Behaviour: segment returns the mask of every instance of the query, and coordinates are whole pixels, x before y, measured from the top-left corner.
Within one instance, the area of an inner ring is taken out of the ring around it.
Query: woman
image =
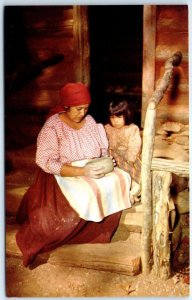
[[[141,140],[140,131],[138,126],[132,122],[132,113],[130,109],[126,100],[114,100],[109,103],[108,110],[108,116],[109,122],[105,126],[107,136],[109,143],[109,154],[115,158],[118,167],[126,171],[131,175],[132,179],[132,187],[131,192],[132,196],[132,202],[138,201],[137,196],[140,192],[140,187],[141,161]]]
[[[45,123],[38,136],[37,142],[36,163],[40,167],[34,182],[25,195],[21,203],[17,216],[17,222],[22,225],[16,235],[16,241],[23,255],[23,262],[26,267],[31,263],[39,252],[48,251],[64,244],[87,243],[105,243],[110,241],[118,225],[122,209],[127,208],[131,206],[129,199],[130,178],[117,170],[104,177],[104,167],[93,167],[85,162],[90,159],[107,155],[108,151],[108,142],[104,128],[102,124],[97,124],[93,118],[87,113],[91,100],[88,88],[83,83],[69,83],[61,89],[60,96],[61,100],[60,104],[49,117]],[[105,191],[101,191],[106,184],[107,190],[106,194],[110,194],[113,203],[105,208],[106,204],[106,198]],[[122,200],[122,204],[116,200],[118,194]],[[114,204],[115,200],[117,203],[115,208]],[[119,191],[119,186],[121,189],[121,194]]]

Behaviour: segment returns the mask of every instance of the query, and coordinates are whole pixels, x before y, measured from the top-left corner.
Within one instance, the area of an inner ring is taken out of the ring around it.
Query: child
[[[118,167],[127,171],[131,175],[132,179],[132,187],[130,192],[133,203],[140,200],[136,197],[140,194],[140,184],[141,162],[140,156],[141,150],[141,139],[139,127],[132,122],[132,114],[129,108],[126,100],[116,100],[111,102],[110,103],[108,108],[109,120],[108,124],[105,127],[106,132],[109,142],[109,155],[113,157],[116,161]]]

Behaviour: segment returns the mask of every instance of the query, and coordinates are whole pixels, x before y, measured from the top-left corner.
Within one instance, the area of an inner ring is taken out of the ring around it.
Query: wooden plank
[[[139,274],[140,270],[140,246],[132,243],[125,242],[117,242],[105,244],[94,244],[74,245],[62,246],[51,252],[49,257],[48,262],[52,264],[62,264],[66,265],[71,266],[81,267],[114,272],[121,273],[129,275],[135,275]]]
[[[41,50],[43,54],[43,52],[50,51],[48,52],[55,51],[52,53],[61,53],[65,55],[69,52],[69,53],[73,51],[73,36],[65,36],[61,34],[60,36],[53,36],[55,37],[49,36],[38,37],[34,36],[34,37],[29,39],[28,43],[29,51]],[[57,48],[57,52],[56,50]]]
[[[157,44],[156,47],[156,59],[165,61],[164,60],[169,57],[179,49],[182,53],[183,57],[183,61],[188,61],[188,49],[187,49],[185,44],[175,43],[173,44],[168,44],[170,45],[164,44]]]
[[[38,254],[36,261],[40,261],[47,262],[54,265],[80,267],[93,269],[120,273],[128,275],[136,275],[140,273],[141,262],[140,253],[140,242],[131,240],[130,243],[127,240],[126,242],[122,241],[104,244],[92,244],[70,245],[65,245],[58,248],[50,252]],[[22,255],[16,243],[15,238],[15,233],[19,226],[7,226],[6,235],[6,255],[9,256],[22,258]]]
[[[157,277],[166,280],[171,277],[170,251],[169,228],[169,209],[168,205],[170,198],[170,186],[172,179],[171,173],[166,171],[153,171],[153,186],[152,190],[153,198],[153,250],[154,270]]]
[[[73,6],[35,6],[31,7],[32,6],[23,8],[25,21],[27,25],[27,30],[30,31],[30,29],[42,27],[49,27],[53,25],[62,26],[62,23],[66,20],[71,20],[73,17]]]
[[[175,76],[175,80],[173,79],[170,83],[170,85],[166,93],[163,98],[162,102],[160,103],[166,103],[170,105],[171,107],[171,104],[175,104],[174,105],[179,103],[184,104],[188,104],[189,102],[189,90],[188,81],[186,80],[180,81],[178,84],[177,81],[178,80]],[[157,83],[158,85],[158,80]]]
[[[152,164],[151,168],[154,172],[154,170],[167,171],[167,170],[179,176],[184,177],[189,177],[189,162],[180,161],[182,162],[167,159],[155,158],[152,159]]]
[[[184,124],[189,124],[189,111],[188,106],[178,105],[174,106],[170,106],[172,107],[166,106],[160,107],[157,112],[157,115],[158,121],[162,123],[168,120],[180,122]]]
[[[155,82],[155,54],[156,32],[156,6],[150,5],[144,5],[143,20],[143,61],[142,84],[142,110],[141,123],[141,127],[143,127],[148,101],[154,90]]]
[[[175,31],[177,32],[172,32],[170,35],[170,32],[162,32],[164,33],[159,32],[157,35],[157,44],[160,45],[168,45],[166,46],[173,45],[177,45],[177,47],[179,42],[179,50],[182,52],[182,50],[183,49],[188,49],[188,42],[189,38],[188,36],[188,32],[179,32]],[[180,48],[182,45],[182,49],[181,48]]]
[[[123,210],[122,215],[124,215],[128,213],[130,213],[141,212],[142,214],[143,210],[142,204],[141,202],[138,202],[134,203],[132,207],[125,210]]]
[[[89,63],[90,55],[89,37],[88,24],[88,7],[86,6],[74,6],[73,9],[73,14],[74,22],[73,26],[74,44],[74,69],[76,81],[80,81],[88,85],[90,84],[90,61]]]
[[[134,228],[135,226],[131,228],[135,230],[133,230],[129,231],[130,227],[128,226],[122,225],[120,224],[117,229],[115,233],[112,238],[111,242],[123,241],[127,241],[129,243],[133,242],[131,241],[133,240],[139,242],[137,243],[141,243],[141,230],[139,231]],[[138,228],[138,227],[139,226],[135,227]]]
[[[182,60],[182,64],[174,69],[174,73],[178,74],[179,72],[179,79],[180,79],[181,83],[189,80],[189,74],[188,70],[189,68],[188,64],[188,60]],[[156,64],[155,77],[158,79],[162,77],[164,72],[164,60],[166,60],[166,56],[163,61],[161,60],[156,59]]]
[[[141,212],[127,212],[126,214],[122,214],[122,216],[120,220],[120,224],[129,225],[141,226],[142,228],[143,222],[143,213]]]
[[[179,102],[174,105],[170,105],[167,103],[163,103],[163,104],[159,106],[157,114],[158,114],[158,116],[162,113],[167,111],[167,117],[166,122],[167,120],[172,121],[173,116],[175,115],[179,115],[181,113],[186,115],[183,115],[183,118],[186,119],[190,118],[189,117],[189,103],[181,103],[179,103]],[[175,120],[178,122],[180,122],[181,121],[179,120]],[[187,102],[187,99],[185,97],[186,102]],[[185,124],[187,124],[188,123],[183,123]],[[184,122],[181,122],[182,123]]]
[[[176,31],[181,32],[188,31],[188,6],[186,5],[159,5],[158,8],[157,21],[157,25],[158,31],[161,31],[165,32],[167,31],[172,32]]]
[[[153,159],[154,157],[157,158],[168,159],[180,162],[188,162],[189,160],[189,145],[184,146],[175,142],[167,140],[164,139],[163,136],[156,136],[155,141],[153,155]]]

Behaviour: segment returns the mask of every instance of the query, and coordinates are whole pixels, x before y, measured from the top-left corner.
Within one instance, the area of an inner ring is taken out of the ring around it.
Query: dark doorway
[[[135,123],[140,126],[141,116],[141,101],[142,71],[142,57],[143,23],[143,5],[110,5],[94,6],[89,6],[90,51],[90,60],[91,70],[90,74],[91,90],[93,100],[93,104],[91,108],[91,112],[98,122],[106,123],[106,106],[111,99],[118,98],[122,98],[127,100],[132,105],[135,117]]]

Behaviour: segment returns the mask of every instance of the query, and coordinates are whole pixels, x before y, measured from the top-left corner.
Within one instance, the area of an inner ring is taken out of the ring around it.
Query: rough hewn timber
[[[80,81],[88,85],[90,84],[90,67],[89,58],[90,54],[89,45],[89,40],[88,35],[89,37],[88,25],[87,6],[74,6],[73,9],[74,23],[73,27],[74,41],[74,69],[76,80],[76,81]]]
[[[143,26],[143,60],[142,83],[142,120],[141,122],[143,127],[146,112],[149,98],[154,90],[155,84],[155,54],[156,32],[156,6],[154,5],[144,5],[144,12],[143,17],[144,15]]]
[[[156,108],[160,102],[164,95],[169,85],[173,72],[173,66],[178,66],[180,63],[183,55],[179,52],[177,52],[165,62],[165,72],[163,77],[160,81],[159,84],[149,100],[149,102],[146,114],[143,135],[142,161],[141,180],[142,191],[141,195],[141,199],[143,206],[143,220],[142,243],[141,241],[142,249],[142,272],[148,274],[150,271],[151,242],[152,222],[151,184],[151,169],[153,153],[154,146],[155,130]]]
[[[110,243],[102,244],[90,244],[68,245],[64,245],[50,252],[40,253],[37,256],[34,263],[38,265],[45,262],[56,265],[65,266],[69,266],[87,268],[125,274],[130,276],[139,274],[141,267],[140,246],[140,242],[135,240],[133,241],[131,238],[130,243],[128,240],[124,241],[119,241]],[[10,257],[15,257],[22,258],[22,255],[16,243],[15,236],[18,226],[14,225],[8,225],[6,229],[6,255]]]
[[[157,277],[166,280],[170,277],[171,273],[170,258],[170,251],[169,228],[169,205],[170,197],[170,186],[172,179],[171,173],[164,171],[153,171],[153,187],[152,191],[153,199],[153,204],[154,208],[153,213],[153,252],[154,270]]]
[[[168,170],[173,173],[179,176],[184,177],[189,177],[189,162],[176,161],[167,159],[155,158],[153,158],[152,161],[151,170],[159,170],[166,171]]]

